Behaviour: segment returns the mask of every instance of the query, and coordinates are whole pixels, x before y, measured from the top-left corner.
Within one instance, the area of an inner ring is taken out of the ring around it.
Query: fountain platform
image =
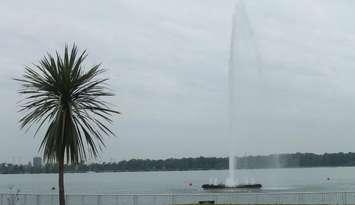
[[[227,186],[224,184],[216,184],[218,185],[212,184],[203,184],[201,187],[202,189],[207,190],[234,190],[247,189],[245,190],[254,189],[261,189],[262,187],[262,185],[260,184],[241,184],[233,186]]]

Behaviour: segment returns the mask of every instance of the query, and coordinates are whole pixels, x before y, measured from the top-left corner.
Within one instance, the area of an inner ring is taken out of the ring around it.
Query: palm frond
[[[37,64],[25,67],[25,72],[21,78],[16,79],[21,85],[20,94],[24,95],[24,99],[21,103],[21,107],[19,111],[24,114],[19,120],[20,128],[30,128],[34,125],[38,125],[35,134],[46,125],[47,127],[39,149],[43,152],[44,158],[49,161],[57,161],[66,158],[67,162],[76,163],[87,160],[88,157],[97,157],[104,146],[104,136],[115,134],[110,128],[113,114],[120,114],[119,112],[112,109],[107,102],[102,99],[113,95],[106,86],[107,78],[99,78],[100,74],[104,72],[100,64],[85,69],[83,64],[87,56],[86,50],[79,54],[75,43],[70,51],[67,45],[62,56],[56,51],[55,55],[48,54]]]

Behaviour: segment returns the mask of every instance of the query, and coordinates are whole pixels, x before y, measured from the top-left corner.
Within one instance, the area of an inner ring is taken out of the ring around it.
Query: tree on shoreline
[[[21,128],[29,128],[33,125],[38,125],[35,135],[44,127],[47,127],[40,145],[40,151],[43,151],[43,158],[48,162],[58,163],[59,205],[65,205],[64,178],[64,163],[77,164],[90,158],[96,158],[105,145],[103,140],[105,135],[115,135],[108,126],[112,123],[111,116],[120,113],[110,108],[107,102],[102,100],[102,97],[113,96],[113,93],[107,91],[106,82],[108,78],[97,78],[104,71],[99,64],[85,69],[83,63],[87,56],[86,51],[83,51],[79,56],[77,46],[74,44],[70,52],[67,45],[65,46],[63,57],[57,51],[55,55],[48,54],[40,60],[39,64],[35,64],[25,67],[25,72],[21,78],[15,80],[21,82],[20,94],[24,95],[24,99],[21,103],[21,107],[19,112],[24,114],[19,121]]]

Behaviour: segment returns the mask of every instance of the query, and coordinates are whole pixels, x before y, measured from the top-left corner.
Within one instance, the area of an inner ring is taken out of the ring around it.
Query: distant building
[[[34,157],[33,160],[33,166],[36,167],[42,167],[42,158],[40,157]]]

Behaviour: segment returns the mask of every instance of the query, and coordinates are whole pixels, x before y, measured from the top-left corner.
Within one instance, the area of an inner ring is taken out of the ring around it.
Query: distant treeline
[[[355,153],[350,152],[346,153],[341,152],[339,153],[330,153],[320,154],[306,153],[284,154],[273,155],[261,156],[250,156],[238,158],[238,163],[237,167],[243,169],[247,168],[251,169],[266,168],[286,168],[309,167],[326,167],[349,166],[355,166]]]
[[[69,165],[65,167],[66,172],[87,172],[91,171],[96,172],[114,172],[137,171],[172,171],[195,170],[215,170],[228,169],[228,158],[224,157],[219,158],[215,157],[198,157],[196,158],[184,158],[176,159],[172,158],[163,160],[137,159],[126,160],[115,163],[100,163],[84,164],[84,163]],[[310,153],[280,154],[276,155],[256,156],[247,156],[237,158],[237,168],[242,169],[277,168],[317,167],[353,166],[355,166],[355,153],[350,152],[348,153],[326,153],[321,155]],[[17,173],[56,173],[58,168],[56,165],[51,164],[47,164],[41,167],[34,167],[30,165],[18,165],[3,163],[0,166],[0,173],[4,174]]]

